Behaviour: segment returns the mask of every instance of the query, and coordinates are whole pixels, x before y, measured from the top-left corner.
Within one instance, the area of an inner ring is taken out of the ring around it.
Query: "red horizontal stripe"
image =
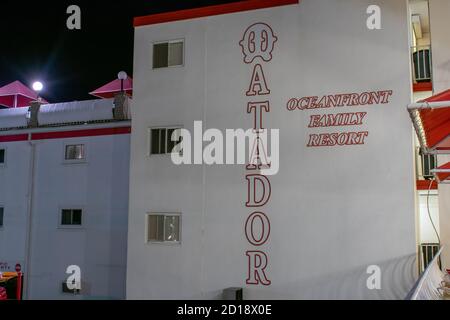
[[[417,190],[423,191],[424,190],[426,191],[430,189],[430,185],[431,181],[429,180],[417,180]],[[438,189],[438,185],[436,181],[433,181],[431,186],[431,190],[436,190]]]
[[[433,87],[432,82],[425,82],[421,83],[414,83],[413,86],[413,92],[419,92],[428,91],[432,91],[433,89]]]
[[[131,134],[131,127],[118,127],[116,128],[110,128],[90,129],[82,130],[66,131],[52,132],[36,133],[32,134],[31,140],[61,139],[64,138],[88,137],[97,136],[114,135],[127,134]],[[28,134],[19,134],[17,135],[0,135],[0,142],[5,142],[28,141]]]
[[[28,139],[28,135],[26,134],[19,134],[17,135],[9,135],[1,136],[0,134],[0,142],[12,142],[23,141],[27,141]]]
[[[134,20],[134,27],[176,21],[198,18],[224,14],[260,9],[293,4],[297,4],[302,0],[249,0],[238,2],[204,7],[156,14],[140,17],[136,17]]]
[[[123,134],[127,134],[131,133],[131,127],[120,127],[118,128],[110,128],[92,129],[72,131],[49,132],[43,133],[38,133],[32,134],[32,140],[39,140],[52,139],[67,138],[86,137],[95,136],[112,135]]]

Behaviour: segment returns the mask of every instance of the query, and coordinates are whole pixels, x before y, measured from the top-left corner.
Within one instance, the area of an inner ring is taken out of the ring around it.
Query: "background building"
[[[126,112],[120,116],[117,111],[122,109],[121,100],[105,99],[54,104],[34,105],[30,108],[26,107],[0,110],[0,271],[13,271],[17,263],[21,264],[24,275],[24,297],[31,299],[99,299],[108,298],[121,299],[125,297],[125,284],[127,237],[129,148],[131,124]],[[70,275],[65,272],[71,264],[81,268],[81,292],[77,295],[67,291],[63,284]]]

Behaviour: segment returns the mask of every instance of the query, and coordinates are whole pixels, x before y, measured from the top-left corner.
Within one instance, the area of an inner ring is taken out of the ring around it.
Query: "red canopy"
[[[19,81],[16,81],[11,83],[0,88],[0,105],[2,105],[11,108],[22,107],[29,106],[30,102],[36,100],[39,96],[32,90]]]
[[[443,183],[447,181],[450,182],[450,162],[449,162],[441,166],[434,170],[434,173],[438,183]]]
[[[116,94],[121,92],[121,80],[117,79],[97,89],[89,94],[97,97],[106,99],[109,98],[113,98]],[[125,80],[123,80],[123,91],[125,91],[127,95],[132,96],[133,84],[133,80],[129,77]]]
[[[450,90],[448,90],[419,102],[419,103],[424,105],[411,111],[416,130],[420,138],[422,147],[431,150],[439,152],[450,152]],[[428,107],[427,103],[434,103],[436,102],[449,102],[447,108],[445,105],[438,108]]]

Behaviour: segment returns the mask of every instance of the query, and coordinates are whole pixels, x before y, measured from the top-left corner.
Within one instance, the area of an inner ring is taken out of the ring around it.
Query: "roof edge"
[[[181,10],[155,14],[144,16],[134,18],[134,27],[137,27],[162,23],[212,16],[253,10],[288,5],[299,4],[302,0],[247,0],[238,2],[202,7],[198,8]]]

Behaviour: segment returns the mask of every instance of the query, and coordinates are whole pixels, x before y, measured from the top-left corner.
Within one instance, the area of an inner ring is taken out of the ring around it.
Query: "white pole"
[[[440,101],[438,102],[421,102],[409,104],[408,107],[409,110],[431,109],[446,108],[450,108],[450,101]]]

